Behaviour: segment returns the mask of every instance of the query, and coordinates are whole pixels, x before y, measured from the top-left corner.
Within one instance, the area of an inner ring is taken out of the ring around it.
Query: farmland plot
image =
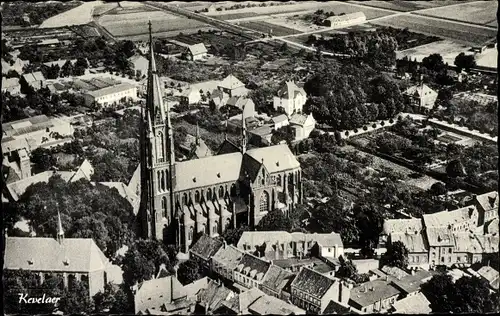
[[[467,3],[459,6],[449,7],[443,7],[437,8],[420,13],[426,15],[451,19],[475,24],[497,26],[496,14],[498,7],[498,1],[479,1],[481,2]]]
[[[346,3],[328,1],[328,2],[305,1],[300,3],[289,5],[247,8],[239,9],[223,12],[217,12],[205,13],[208,15],[215,18],[225,15],[231,14],[248,13],[250,12],[255,14],[255,16],[271,15],[285,13],[292,13],[296,12],[298,14],[305,11],[314,11],[320,9],[327,11],[332,11],[337,14],[344,13],[362,12],[366,14],[367,19],[371,19],[384,16],[391,14],[389,11],[377,9],[378,8],[362,7]]]
[[[374,24],[399,28],[407,28],[411,31],[445,38],[470,45],[474,45],[481,44],[490,39],[496,36],[496,30],[492,29],[488,29],[465,25],[447,21],[442,21],[421,16],[409,15],[399,15],[401,16],[392,17],[374,22]]]
[[[367,6],[384,9],[392,10],[396,11],[405,12],[423,9],[450,5],[458,3],[462,3],[463,1],[449,1],[444,0],[440,1],[407,1],[395,0],[393,1],[368,1],[360,3],[359,1],[349,1],[349,3],[360,4]]]
[[[268,34],[271,30],[272,31],[272,35],[277,36],[284,36],[303,33],[302,32],[289,28],[274,24],[262,21],[252,21],[250,22],[240,23],[241,26],[260,32]]]
[[[151,11],[149,12],[139,12],[127,14],[113,15],[105,15],[99,19],[99,24],[108,30],[112,35],[119,37],[134,35],[146,34],[148,31],[148,21],[151,20],[153,33],[159,33],[176,31],[177,32],[184,32],[201,27],[208,26],[205,24],[195,20],[181,17],[163,12],[164,11]]]

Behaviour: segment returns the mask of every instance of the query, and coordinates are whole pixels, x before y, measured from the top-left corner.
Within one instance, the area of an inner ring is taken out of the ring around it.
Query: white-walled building
[[[315,128],[316,121],[311,113],[310,115],[302,114],[293,114],[290,119],[289,122],[294,131],[295,140],[297,141],[302,140],[308,138],[310,134]]]
[[[199,90],[192,88],[188,88],[182,92],[182,95],[180,96],[181,102],[183,102],[186,104],[196,104],[200,102],[202,98],[200,93]]]
[[[303,88],[298,87],[294,82],[288,81],[278,90],[278,94],[273,99],[273,106],[275,110],[278,110],[281,106],[289,117],[290,116],[295,113],[301,113],[305,104],[307,99],[307,95]]]
[[[44,115],[37,116],[15,121],[9,122],[2,124],[2,131],[3,135],[2,142],[2,151],[4,155],[21,149],[25,149],[29,152],[39,147],[49,147],[58,145],[72,140],[74,129],[69,122],[55,117],[50,118]]]
[[[192,45],[188,46],[186,50],[185,55],[187,59],[192,61],[201,60],[207,57],[208,53],[207,49],[203,43],[199,43]]]
[[[85,100],[85,104],[88,106],[92,105],[95,102],[101,106],[106,107],[115,103],[119,103],[123,99],[127,99],[137,100],[137,87],[131,84],[127,83],[121,83],[119,84],[92,91],[89,91],[83,94]]]
[[[325,25],[331,27],[335,27],[361,24],[365,22],[366,22],[366,17],[364,13],[362,12],[353,12],[355,13],[351,13],[342,15],[331,16],[324,20]]]

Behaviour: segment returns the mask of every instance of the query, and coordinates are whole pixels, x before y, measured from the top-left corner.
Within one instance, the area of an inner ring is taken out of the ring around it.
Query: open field
[[[239,13],[230,13],[214,16],[214,18],[225,21],[230,20],[234,20],[244,18],[253,17],[258,15],[257,13],[253,12],[243,12]],[[229,12],[231,11],[226,11]]]
[[[397,52],[396,54],[396,58],[399,59],[406,57],[412,58],[412,60],[416,59],[419,63],[424,58],[434,53],[439,53],[443,58],[444,62],[453,65],[455,57],[460,53],[468,51],[470,48],[470,46],[460,44],[447,40],[446,40],[436,42]]]
[[[301,32],[294,29],[289,28],[275,24],[270,23],[263,21],[250,21],[252,22],[248,22],[240,23],[241,26],[260,32],[268,34],[271,30],[273,36],[284,36],[296,34],[300,34]]]
[[[465,4],[458,7],[440,7],[420,13],[426,15],[461,21],[475,24],[497,26],[496,14],[498,7],[498,1],[480,1],[482,2],[477,2]]]
[[[386,19],[374,22],[374,24],[386,26],[391,26],[397,28],[407,28],[411,31],[432,35],[452,40],[461,43],[469,45],[476,45],[481,44],[492,38],[496,37],[496,30],[492,29],[491,30],[472,26],[465,25],[447,21],[442,21],[421,16],[409,15],[400,15],[395,17],[390,17]]]
[[[91,2],[86,2],[72,9],[52,17],[46,20],[41,24],[39,28],[54,28],[70,26],[75,25],[81,25],[90,23],[92,19],[92,14],[94,7],[101,5],[103,1],[93,1]]]
[[[119,37],[147,34],[148,30],[148,21],[151,20],[153,33],[178,32],[188,33],[190,31],[209,26],[199,21],[174,15],[161,11],[150,11],[148,12],[138,12],[126,14],[105,15],[99,18],[98,23],[101,25],[113,35]]]
[[[305,11],[314,11],[320,9],[327,11],[332,11],[337,14],[344,13],[350,13],[363,11],[368,19],[373,19],[391,14],[391,12],[374,8],[366,7],[364,8],[347,3],[335,2],[325,2],[307,1],[289,5],[261,7],[246,8],[227,11],[204,13],[210,16],[216,18],[219,16],[247,13],[252,13],[256,16],[271,15],[285,13],[292,13],[296,12],[298,14]]]
[[[93,11],[93,15],[96,16],[101,15],[106,12],[116,8],[118,7],[118,4],[116,3],[105,3],[101,5],[95,7]]]
[[[463,1],[452,1],[448,0],[436,1],[408,1],[394,0],[392,1],[368,1],[364,2],[354,1],[348,1],[351,3],[359,4],[372,7],[392,10],[396,11],[405,12],[423,9],[445,6],[465,2]]]

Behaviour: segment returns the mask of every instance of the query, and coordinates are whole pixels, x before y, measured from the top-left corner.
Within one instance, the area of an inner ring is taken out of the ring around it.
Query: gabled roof
[[[475,234],[467,232],[457,232],[453,234],[453,240],[455,247],[455,252],[482,253],[493,253],[499,251],[499,245],[500,239],[498,235],[483,235]]]
[[[240,147],[235,144],[229,140],[227,139],[226,138],[220,147],[217,153],[217,155],[222,155],[226,154],[239,152],[241,151]]]
[[[91,177],[94,173],[94,169],[93,167],[87,159],[85,159],[80,166],[73,176],[70,180],[70,182],[74,182],[79,180],[81,179],[85,179],[90,181]]]
[[[272,296],[264,295],[260,297],[247,308],[252,314],[261,315],[298,315],[305,314],[304,310],[277,298]]]
[[[402,242],[409,251],[414,253],[417,252],[427,252],[428,246],[426,240],[424,236],[424,232],[418,231],[417,233],[395,232],[390,234],[391,243],[398,241]]]
[[[65,238],[61,245],[55,238],[36,238],[14,237],[6,237],[4,265],[4,269],[16,270],[21,269],[30,271],[75,272],[88,272],[104,270],[109,263],[109,261],[91,238]]]
[[[263,125],[263,126],[250,130],[249,133],[257,135],[263,137],[261,136],[266,136],[272,134],[272,128],[268,125]]]
[[[119,84],[92,91],[88,91],[86,94],[90,95],[96,98],[116,93],[125,91],[136,88],[137,87],[133,85],[128,83],[121,83]]]
[[[410,275],[403,270],[397,267],[395,267],[387,266],[387,265],[382,267],[381,271],[396,278],[400,279],[404,277],[408,276]]]
[[[343,22],[348,21],[359,18],[366,18],[365,14],[362,12],[353,12],[355,13],[350,13],[341,15],[331,16],[326,19],[327,20],[329,20],[333,22]]]
[[[433,247],[436,246],[453,246],[454,244],[452,233],[447,227],[440,227],[436,228],[432,227],[431,228],[427,228],[426,231],[427,239],[429,246]]]
[[[312,115],[312,114],[307,115],[305,114],[293,114],[290,119],[290,124],[295,125],[304,126],[308,121],[315,122],[314,118]]]
[[[278,97],[285,99],[293,99],[300,94],[301,95],[306,96],[306,93],[303,88],[300,87],[292,81],[286,81],[278,91]]]
[[[248,307],[258,299],[266,294],[260,290],[256,286],[234,297],[226,302],[221,303],[234,312],[238,314],[249,314]]]
[[[494,209],[498,209],[499,203],[499,195],[497,191],[493,191],[493,192],[486,193],[481,195],[477,195],[475,198],[480,207],[485,211],[493,210]]]
[[[248,155],[244,155],[243,157],[242,166],[240,174],[240,176],[244,177],[247,176],[249,177],[251,181],[256,181],[255,180],[258,175],[258,174],[262,167],[262,162],[256,160],[252,157]]]
[[[271,118],[271,121],[276,124],[279,123],[283,122],[288,121],[288,117],[284,114],[282,114]]]
[[[397,301],[393,305],[394,310],[395,308],[395,313],[402,314],[429,314],[433,311],[430,307],[430,303],[425,296],[421,293],[416,294]]]
[[[400,291],[387,281],[381,279],[377,279],[369,282],[366,282],[357,287],[356,287],[351,290],[350,301],[349,305],[355,302],[355,307],[365,307],[373,304],[377,302],[400,294]]]
[[[196,43],[198,44],[190,45],[188,48],[189,52],[194,56],[202,54],[206,54],[208,52],[204,44],[202,43]]]
[[[19,83],[19,79],[17,78],[8,78],[2,77],[2,89],[7,89],[21,85]]]
[[[223,88],[225,88],[231,90],[242,87],[245,87],[245,84],[243,83],[237,78],[231,74],[232,75],[229,75],[219,83],[219,86]]]
[[[227,301],[231,298],[235,296],[235,293],[230,290],[223,285],[221,285],[212,280],[209,283],[207,288],[200,291],[198,295],[198,301],[200,305],[204,307],[208,307],[208,311],[213,311],[220,307],[223,301]]]
[[[409,87],[407,90],[405,90],[403,94],[416,97],[420,97],[431,94],[436,94],[437,96],[437,93],[428,86],[425,84],[420,84],[422,85],[417,85]]]
[[[223,246],[223,242],[219,239],[212,238],[204,234],[203,234],[193,246],[190,250],[190,252],[200,257],[205,260],[209,260],[212,256],[216,254],[219,249]]]
[[[242,160],[242,154],[238,152],[223,155],[211,156],[199,159],[184,161],[180,162],[176,162],[176,173],[182,175],[182,177],[177,177],[175,187],[176,191],[182,191],[194,188],[215,185],[228,182],[235,182],[239,177]]]
[[[322,313],[324,315],[341,314],[353,314],[353,313],[350,306],[331,300],[328,304],[327,306]]]
[[[419,232],[423,229],[422,219],[418,218],[414,218],[410,219],[385,219],[383,226],[383,234],[390,235],[391,233]]]
[[[337,281],[336,279],[333,279],[319,273],[308,268],[303,268],[296,277],[291,284],[291,286],[297,288],[302,291],[310,295],[320,298],[322,298],[326,293]]]
[[[263,286],[268,288],[275,292],[280,293],[293,279],[295,275],[287,271],[280,267],[275,265],[271,265],[268,272],[263,280],[262,285]]]
[[[499,272],[497,271],[493,268],[489,266],[482,266],[477,272],[479,275],[489,282],[492,287],[498,290],[499,286]]]
[[[256,246],[261,246],[265,244],[275,245],[276,243],[303,242],[310,242],[315,243],[315,242],[324,247],[332,247],[336,245],[343,248],[343,243],[340,235],[334,232],[327,234],[321,234],[315,233],[311,234],[307,234],[299,232],[290,233],[283,231],[244,231],[237,244],[237,247],[241,249],[244,245],[248,245],[253,248]]]
[[[236,267],[243,256],[244,252],[231,245],[221,248],[213,255],[212,260],[224,266],[227,270],[232,270]]]
[[[245,253],[236,268],[237,271],[245,275],[257,280],[262,280],[265,275],[268,271],[271,265],[271,263],[263,260],[257,257],[247,253]]]
[[[28,74],[24,74],[23,77],[27,83],[31,83],[37,81],[45,81],[45,79],[43,75],[40,71],[31,73]]]
[[[250,155],[253,158],[258,161],[264,161],[264,165],[269,173],[274,173],[283,171],[291,169],[299,168],[300,164],[289,148],[286,144],[285,144],[266,147],[254,148],[246,151],[246,154]]]
[[[451,211],[443,211],[431,214],[425,214],[422,216],[426,228],[433,227],[448,227],[448,225],[466,222],[471,219],[474,212],[478,212],[475,206],[472,205]]]

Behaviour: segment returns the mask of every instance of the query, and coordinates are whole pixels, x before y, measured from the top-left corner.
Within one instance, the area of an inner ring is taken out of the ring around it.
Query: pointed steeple
[[[200,132],[198,123],[197,121],[196,128],[196,145],[200,145]]]
[[[245,118],[244,113],[244,107],[243,105],[242,122],[242,123],[241,148],[243,155],[246,151],[247,143],[247,134]]]
[[[64,231],[62,226],[61,215],[60,217],[60,213],[58,210],[58,224],[57,235],[57,239],[60,245],[64,240]]]
[[[229,107],[226,114],[225,126],[225,130],[224,135],[225,140],[229,139],[228,138],[227,136],[228,132],[228,128],[229,112]]]

